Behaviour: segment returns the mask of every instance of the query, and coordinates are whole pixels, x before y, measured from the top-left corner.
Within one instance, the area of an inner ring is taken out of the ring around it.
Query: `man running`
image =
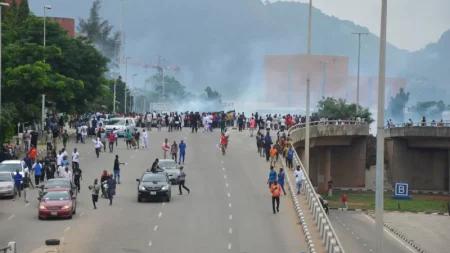
[[[276,214],[276,212],[279,212],[280,197],[281,193],[281,188],[278,184],[277,181],[273,181],[275,182],[271,185],[270,189],[272,196],[272,202],[273,214]],[[276,210],[275,207],[275,201],[276,203]]]
[[[190,193],[190,189],[185,186],[186,173],[185,173],[183,169],[185,168],[182,165],[180,168],[180,173],[178,177],[179,191],[179,195],[180,195],[184,194],[182,192],[182,188],[183,188],[188,191],[188,195]]]
[[[125,163],[120,163],[119,161],[119,157],[117,154],[116,157],[114,161],[114,165],[113,169],[114,173],[114,179],[116,180],[117,184],[120,184],[120,165],[125,165]]]

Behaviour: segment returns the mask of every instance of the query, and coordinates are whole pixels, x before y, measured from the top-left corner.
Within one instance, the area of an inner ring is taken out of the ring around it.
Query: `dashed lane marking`
[[[229,232],[231,235],[232,231],[232,228],[229,228]]]
[[[229,187],[228,183],[226,183],[226,187]]]
[[[71,229],[70,228],[70,227],[68,227],[63,231],[66,232]]]
[[[162,212],[161,211],[158,215],[158,217],[161,217],[162,216]]]
[[[229,215],[229,219],[232,220],[232,215]]]
[[[231,209],[232,205],[232,204],[230,203],[228,204]]]
[[[222,168],[223,171],[225,171],[225,168]]]
[[[149,242],[148,246],[152,246],[152,241],[149,241]]]
[[[24,205],[26,206],[24,207],[28,207],[31,203],[28,203]]]
[[[162,205],[165,205],[165,202],[163,202]]]
[[[231,250],[231,246],[232,246],[230,242],[228,245],[228,249]]]
[[[84,213],[82,213],[81,212],[80,217],[84,215]]]
[[[158,228],[158,226],[155,226],[154,229],[155,232]]]
[[[14,217],[16,216],[14,214],[12,215],[7,219],[10,220]]]
[[[221,161],[222,165],[224,162],[225,161]]]
[[[225,174],[224,176],[225,180],[227,178]]]
[[[230,194],[230,193],[227,193],[228,197],[232,196]]]
[[[132,155],[131,158],[132,160],[134,157],[134,155]]]

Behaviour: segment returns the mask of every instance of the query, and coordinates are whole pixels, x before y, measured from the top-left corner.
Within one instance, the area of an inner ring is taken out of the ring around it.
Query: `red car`
[[[39,207],[38,218],[40,219],[58,217],[63,217],[71,219],[73,214],[76,214],[76,199],[72,198],[70,192],[66,189],[59,189],[56,188],[52,189],[48,189],[41,201]]]

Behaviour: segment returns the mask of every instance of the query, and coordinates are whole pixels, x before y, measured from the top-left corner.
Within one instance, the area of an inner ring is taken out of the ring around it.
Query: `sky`
[[[444,32],[450,29],[450,0],[388,0],[388,13],[387,40],[397,47],[411,51],[415,51],[421,49],[431,42],[436,42]],[[313,5],[328,15],[335,16],[341,19],[350,20],[359,25],[366,27],[373,33],[378,36],[380,32],[381,0],[313,0]],[[309,2],[309,0],[294,0],[301,2]],[[293,0],[281,0],[284,1],[295,1]],[[269,0],[275,2],[279,0]]]

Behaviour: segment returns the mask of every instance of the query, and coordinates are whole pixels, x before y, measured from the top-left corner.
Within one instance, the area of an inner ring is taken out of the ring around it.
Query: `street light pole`
[[[128,76],[127,75],[127,71],[128,59],[131,59],[131,57],[126,57],[125,62],[126,62],[125,75],[125,91],[124,106],[125,106],[124,109],[124,114],[126,114],[127,110],[127,83],[128,85],[127,80]]]
[[[164,101],[165,93],[165,70],[164,61],[167,59],[163,58],[161,59],[162,63],[162,67],[161,65],[162,69],[162,98]]]
[[[2,49],[1,48],[2,42],[1,37],[2,39],[1,23],[0,25],[0,133],[1,131],[1,108],[2,110],[1,103],[1,77],[2,75],[1,71],[2,67],[1,65],[2,61],[2,57],[1,53]],[[2,19],[1,15],[1,11],[3,7],[9,7],[9,5],[8,3],[0,2],[0,24]],[[1,138],[0,141],[3,141]]]
[[[312,40],[311,42],[312,24],[312,0],[310,0],[309,3],[309,9],[308,32],[308,46],[307,50],[308,56],[307,61],[307,73],[306,100],[306,115],[305,136],[306,134],[305,141],[305,157],[304,164],[307,175],[308,177],[309,175],[309,167],[310,145],[310,139],[309,141],[310,133],[310,95],[311,61],[311,46]]]
[[[383,231],[384,223],[383,225],[384,199],[384,120],[385,98],[385,87],[386,53],[386,41],[387,19],[387,0],[382,0],[381,20],[380,39],[379,64],[379,71],[378,100],[377,123],[377,137],[376,160],[376,233],[376,253],[383,253]]]
[[[362,32],[356,32],[354,33],[350,33],[353,35],[358,35],[358,57],[357,76],[357,93],[356,102],[357,106],[356,108],[356,112],[358,112],[360,103],[360,62],[361,44],[361,35],[367,35],[370,33]]]
[[[136,73],[134,74],[133,75],[133,88],[132,88],[134,92],[133,93],[133,104],[134,112],[136,112],[136,101],[135,86],[135,76],[139,75]]]
[[[46,42],[46,10],[49,9],[49,10],[53,8],[49,5],[44,5],[44,27],[43,42],[44,52],[45,54]],[[44,57],[44,63],[45,61],[45,55]]]

